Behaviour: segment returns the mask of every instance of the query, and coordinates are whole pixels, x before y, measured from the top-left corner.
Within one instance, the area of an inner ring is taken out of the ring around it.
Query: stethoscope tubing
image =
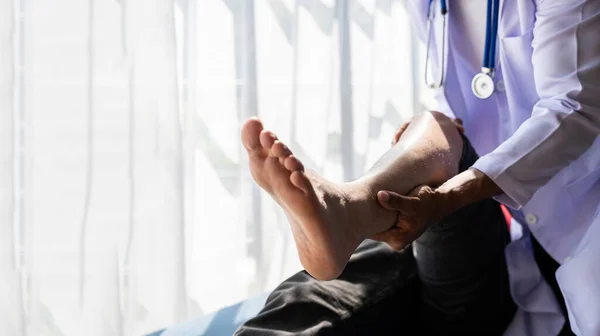
[[[433,89],[442,87],[444,82],[446,47],[447,40],[446,33],[446,16],[448,12],[446,0],[440,0],[440,12],[442,16],[442,39],[441,62],[439,66],[442,70],[438,80],[431,82],[429,80],[431,49],[431,43],[433,32],[433,25],[435,17],[435,11],[432,7],[435,0],[429,0],[427,11],[427,41],[425,65],[425,82],[428,87]],[[486,31],[482,72],[493,76],[496,60],[496,52],[499,10],[499,0],[487,0],[486,23]]]

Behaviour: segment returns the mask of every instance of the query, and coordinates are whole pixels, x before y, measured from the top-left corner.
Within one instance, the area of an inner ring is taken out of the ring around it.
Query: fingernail
[[[381,191],[380,194],[381,199],[385,202],[387,202],[390,198],[390,197],[389,193],[385,192],[386,191]]]

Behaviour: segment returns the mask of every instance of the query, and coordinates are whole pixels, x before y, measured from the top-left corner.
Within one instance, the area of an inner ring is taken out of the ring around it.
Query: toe
[[[304,168],[302,163],[295,156],[291,155],[285,159],[284,164],[285,168],[290,171],[292,172],[297,171],[304,171]]]
[[[277,157],[283,162],[286,158],[292,154],[288,147],[285,144],[278,140],[276,140],[271,148],[271,154]]]
[[[271,131],[263,130],[260,134],[259,139],[260,137],[260,143],[265,150],[270,151],[272,147],[277,139],[277,137]]]
[[[295,186],[300,189],[305,193],[308,194],[312,192],[313,191],[312,186],[310,182],[304,173],[299,171],[294,171],[290,176],[290,180],[294,186]]]
[[[257,118],[252,118],[247,120],[242,127],[241,135],[243,144],[246,149],[250,152],[255,151],[261,149],[260,135],[263,130],[263,126],[261,121]]]

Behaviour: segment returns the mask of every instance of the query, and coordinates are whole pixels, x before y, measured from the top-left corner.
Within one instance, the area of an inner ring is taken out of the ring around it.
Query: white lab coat
[[[519,308],[506,335],[556,335],[565,322],[552,291],[542,278],[532,255],[529,235],[533,234],[550,255],[561,264],[556,276],[567,305],[572,330],[579,335],[600,335],[600,217],[598,213],[600,201],[600,45],[600,0],[501,0],[496,80],[498,89],[490,99],[482,101],[474,97],[470,88],[471,80],[477,69],[467,66],[460,56],[464,52],[484,52],[464,49],[460,34],[453,34],[452,4],[449,0],[448,41],[444,87],[436,91],[440,111],[463,119],[467,134],[482,157],[474,166],[492,178],[505,193],[497,199],[516,210],[514,214],[523,226],[522,235],[505,248],[513,297]],[[405,0],[416,30],[424,41],[426,33],[426,15],[428,0]],[[441,21],[437,16],[435,33],[437,42],[431,47],[435,56],[440,52]]]

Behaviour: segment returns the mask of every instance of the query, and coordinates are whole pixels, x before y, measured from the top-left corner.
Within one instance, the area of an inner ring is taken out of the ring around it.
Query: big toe
[[[264,128],[262,123],[259,118],[254,117],[247,120],[242,127],[241,135],[243,144],[246,149],[250,152],[258,150],[261,150],[260,135]]]

